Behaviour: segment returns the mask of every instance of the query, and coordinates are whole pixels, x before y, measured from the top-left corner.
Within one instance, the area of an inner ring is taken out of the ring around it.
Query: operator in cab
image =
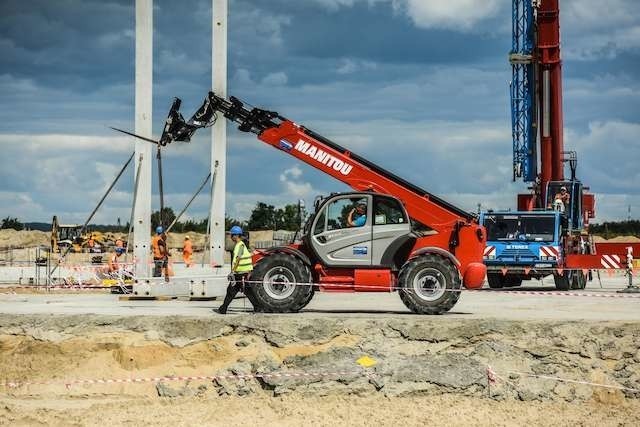
[[[242,239],[243,231],[241,227],[236,225],[230,229],[231,238],[235,244],[233,252],[231,271],[229,283],[226,295],[223,303],[216,311],[221,314],[226,314],[228,307],[237,294],[244,289],[245,283],[248,279],[249,275],[253,270],[252,256],[246,244]]]
[[[359,201],[353,209],[349,213],[347,219],[347,225],[350,227],[359,227],[363,226],[366,222],[366,214],[367,206],[365,201]]]
[[[567,209],[569,204],[570,195],[567,190],[566,187],[562,186],[559,193],[556,194],[554,198],[554,204],[553,209],[564,213]]]

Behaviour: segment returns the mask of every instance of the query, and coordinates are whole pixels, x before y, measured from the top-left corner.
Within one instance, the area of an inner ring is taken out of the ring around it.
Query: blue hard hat
[[[243,233],[243,231],[241,227],[237,225],[231,227],[230,231],[229,231],[231,235],[242,235]]]
[[[156,229],[156,233],[158,234],[162,234],[164,230],[162,226],[158,226]]]
[[[121,254],[125,252],[125,249],[122,247],[116,247],[115,251],[117,252],[115,253]]]

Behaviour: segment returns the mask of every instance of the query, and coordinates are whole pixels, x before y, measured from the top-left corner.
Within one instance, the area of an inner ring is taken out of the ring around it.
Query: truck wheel
[[[297,258],[291,255],[280,253],[266,256],[257,263],[251,275],[251,293],[261,311],[274,313],[297,312],[306,306],[312,299],[314,292],[312,285],[299,285],[303,283],[310,283],[311,276],[309,268]]]
[[[487,280],[490,288],[493,289],[499,289],[504,287],[505,286],[505,282],[504,278],[505,276],[500,273],[487,273]]]
[[[572,271],[567,270],[561,275],[557,273],[554,273],[554,281],[556,289],[562,291],[566,291],[570,289],[573,280],[573,276]]]
[[[571,289],[580,290],[585,289],[586,285],[587,279],[586,275],[580,270],[578,270],[574,272],[573,277],[571,284]]]
[[[507,280],[505,284],[504,283],[504,287],[517,287],[521,286],[522,282],[522,279],[517,277],[511,277],[507,276]]]
[[[441,314],[450,310],[456,303],[460,296],[461,281],[457,269],[450,260],[434,255],[424,255],[412,259],[406,262],[401,269],[399,276],[399,294],[402,301],[412,312],[419,314]]]

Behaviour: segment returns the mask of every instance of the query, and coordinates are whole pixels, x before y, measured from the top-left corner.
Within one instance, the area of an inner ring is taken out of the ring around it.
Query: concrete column
[[[210,262],[221,266],[224,262],[225,224],[226,170],[226,148],[227,144],[226,129],[226,120],[221,117],[212,127],[211,162],[211,171],[213,172],[216,161],[218,162],[218,169],[214,186],[210,215],[211,227],[209,239],[210,245]],[[220,96],[227,97],[227,17],[228,5],[227,0],[212,0],[213,17],[212,44],[212,87],[214,92]]]
[[[135,61],[135,133],[148,138],[152,138],[152,105],[153,21],[153,0],[136,0],[135,8],[136,18]],[[149,264],[150,258],[150,229],[152,182],[152,143],[135,139],[135,150],[136,174],[138,166],[141,168],[136,201],[134,208],[134,258],[137,263],[135,267],[135,275],[139,277],[150,276]],[[138,164],[141,155],[143,161]]]

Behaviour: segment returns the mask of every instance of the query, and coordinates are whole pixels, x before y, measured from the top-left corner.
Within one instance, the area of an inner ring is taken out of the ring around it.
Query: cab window
[[[405,216],[404,211],[398,200],[394,199],[379,197],[374,198],[374,225],[400,224],[408,222]]]
[[[352,197],[350,198],[343,198],[332,201],[327,207],[327,222],[326,231],[346,228],[363,226],[367,221],[366,215],[367,197]]]
[[[313,234],[316,235],[321,234],[324,230],[325,228],[326,216],[326,209],[325,207],[319,215],[318,214]]]

